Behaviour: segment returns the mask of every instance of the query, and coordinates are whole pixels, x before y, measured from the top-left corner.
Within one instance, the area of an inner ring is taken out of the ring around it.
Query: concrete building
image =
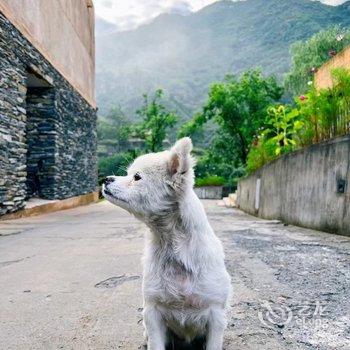
[[[331,73],[333,69],[340,68],[350,69],[350,46],[346,47],[346,48],[331,59],[322,66],[315,75],[315,83],[318,89],[323,89],[332,87],[333,84],[332,75]]]
[[[95,191],[97,186],[96,125],[96,109],[94,89],[94,13],[92,0],[0,0],[0,215],[18,210],[24,207],[28,199],[35,197],[50,199],[63,199]]]

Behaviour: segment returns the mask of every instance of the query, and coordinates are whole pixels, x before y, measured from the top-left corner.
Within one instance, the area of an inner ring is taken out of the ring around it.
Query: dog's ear
[[[193,168],[194,162],[190,154],[193,148],[191,139],[188,136],[177,141],[170,151],[169,170],[171,176],[180,175],[184,175]]]

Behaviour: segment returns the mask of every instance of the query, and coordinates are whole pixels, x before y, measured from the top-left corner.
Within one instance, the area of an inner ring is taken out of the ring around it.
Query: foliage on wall
[[[350,70],[342,69],[336,69],[332,71],[333,83],[332,88],[316,90],[313,86],[306,95],[302,95],[296,99],[296,107],[286,106],[281,105],[277,107],[273,107],[269,108],[266,122],[266,126],[255,141],[248,155],[247,168],[248,172],[254,171],[266,163],[276,158],[282,154],[316,143],[327,140],[350,133]]]
[[[309,87],[312,83],[314,75],[321,66],[327,61],[341,51],[350,44],[350,30],[337,25],[321,31],[312,36],[311,38],[305,41],[299,41],[293,44],[290,49],[292,58],[292,63],[290,72],[286,75],[285,82],[286,89],[294,96],[300,95],[308,91]]]

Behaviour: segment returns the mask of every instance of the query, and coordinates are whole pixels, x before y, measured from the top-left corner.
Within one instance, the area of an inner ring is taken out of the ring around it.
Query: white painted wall
[[[94,10],[91,0],[0,0],[0,10],[19,30],[50,62],[71,84],[91,105],[95,106],[95,57],[94,49],[95,45],[94,36]]]

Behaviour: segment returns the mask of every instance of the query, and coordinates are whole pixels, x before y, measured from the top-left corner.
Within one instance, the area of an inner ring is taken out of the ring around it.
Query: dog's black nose
[[[110,183],[114,182],[114,177],[109,176],[105,178],[104,182],[105,186],[109,185]]]

